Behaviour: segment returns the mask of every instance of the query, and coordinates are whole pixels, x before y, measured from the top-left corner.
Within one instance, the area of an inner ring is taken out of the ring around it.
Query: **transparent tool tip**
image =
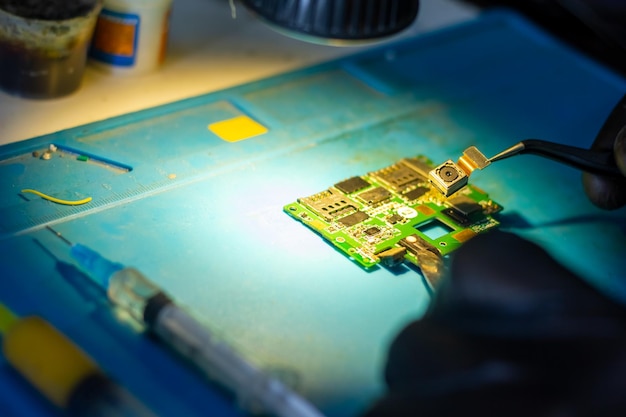
[[[110,261],[91,249],[81,244],[73,244],[71,248],[71,255],[88,274],[100,285],[105,289],[108,289],[111,276],[118,271],[124,268],[122,264]]]

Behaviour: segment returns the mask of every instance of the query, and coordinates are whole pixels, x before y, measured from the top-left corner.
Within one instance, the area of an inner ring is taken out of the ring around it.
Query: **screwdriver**
[[[217,339],[207,327],[201,324],[187,312],[173,301],[171,297],[137,270],[109,260],[103,257],[95,251],[81,244],[73,244],[58,232],[47,226],[48,229],[71,247],[71,255],[85,272],[105,290],[110,301],[126,311],[164,343],[184,358],[206,377],[219,383],[236,394],[241,405],[253,411],[259,411],[272,414],[278,417],[324,417],[321,413],[312,405],[277,379],[270,376],[251,364],[236,352],[226,343]]]
[[[3,353],[8,363],[45,397],[56,406],[66,411],[70,416],[111,417],[156,417],[143,404],[102,372],[93,360],[48,322],[37,316],[18,317],[6,307],[0,304],[0,332],[3,333],[2,342]]]

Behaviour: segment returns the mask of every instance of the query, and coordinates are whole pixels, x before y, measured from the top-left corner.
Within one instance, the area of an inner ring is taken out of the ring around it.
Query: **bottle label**
[[[140,15],[117,12],[102,8],[96,26],[93,37],[90,50],[90,56],[96,60],[117,66],[131,66],[135,64],[137,52],[137,47],[140,25]]]

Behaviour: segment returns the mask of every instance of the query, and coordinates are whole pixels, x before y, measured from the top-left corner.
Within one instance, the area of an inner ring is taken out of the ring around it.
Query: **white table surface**
[[[238,4],[236,18],[232,18],[228,0],[174,0],[171,18],[167,57],[163,66],[156,72],[144,75],[130,76],[108,74],[90,66],[86,69],[80,89],[67,97],[43,100],[26,99],[9,95],[0,90],[0,145],[19,141],[127,113],[219,90],[360,51],[374,45],[357,47],[340,47],[312,44],[280,35],[253,16]],[[416,22],[399,36],[391,38],[387,42],[439,28],[474,17],[478,12],[477,8],[451,0],[422,0],[420,13]]]

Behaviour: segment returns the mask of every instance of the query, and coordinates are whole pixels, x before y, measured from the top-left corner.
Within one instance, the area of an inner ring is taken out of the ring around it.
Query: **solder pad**
[[[370,173],[345,179],[323,191],[307,197],[298,198],[296,202],[286,205],[284,211],[317,233],[363,267],[370,268],[380,263],[392,267],[406,260],[419,266],[416,255],[404,239],[411,236],[443,256],[455,250],[472,237],[500,225],[492,215],[503,209],[483,191],[471,183],[447,198],[428,182],[428,173],[433,167],[432,161],[423,156],[403,159],[392,165]]]

